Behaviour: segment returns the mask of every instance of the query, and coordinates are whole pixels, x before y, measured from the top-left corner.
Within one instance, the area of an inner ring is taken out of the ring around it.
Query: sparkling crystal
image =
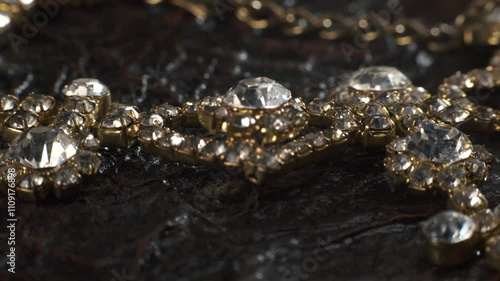
[[[79,173],[75,170],[71,168],[64,168],[60,170],[55,172],[53,176],[55,185],[61,187],[67,187],[75,185],[80,183],[81,179],[81,177]]]
[[[378,94],[375,99],[375,101],[380,103],[384,105],[389,105],[400,101],[400,97],[398,93],[396,92],[383,92],[385,93]]]
[[[22,109],[36,114],[39,113],[45,112],[52,108],[54,101],[48,97],[44,95],[33,94],[29,96],[22,102]]]
[[[450,201],[453,205],[458,207],[457,211],[466,211],[467,213],[471,213],[483,210],[487,208],[488,204],[487,200],[483,194],[479,190],[479,189],[474,186],[466,186],[454,191],[450,197]]]
[[[464,87],[469,88],[473,87],[473,84],[469,76],[460,72],[458,72],[454,74],[447,79],[448,84],[452,85],[453,86]]]
[[[420,102],[430,97],[430,95],[427,90],[421,87],[415,87],[404,93],[400,100],[403,102],[409,102],[411,103]]]
[[[394,67],[380,66],[373,67],[364,68],[355,73],[352,77],[349,83],[349,86],[354,89],[360,91],[390,91],[403,89],[411,85],[410,81],[407,77]]]
[[[321,134],[317,133],[312,133],[305,135],[305,138],[313,147],[320,148],[324,147],[328,142],[326,138]]]
[[[155,141],[163,137],[165,134],[166,133],[164,129],[159,127],[145,127],[147,128],[143,128],[139,133],[139,138],[144,141],[148,142],[153,141]]]
[[[215,110],[215,114],[216,118],[220,119],[224,119],[228,117],[229,116],[229,112],[227,108],[223,106],[220,106]]]
[[[164,121],[162,117],[160,115],[156,114],[145,114],[140,117],[139,124],[146,127],[159,127],[163,126]]]
[[[63,106],[64,111],[74,112],[78,112],[83,114],[87,114],[93,112],[95,108],[95,104],[91,101],[84,98],[78,97],[69,97],[65,102]]]
[[[219,156],[223,155],[227,150],[227,146],[225,144],[222,140],[213,140],[207,144],[203,148],[200,152],[200,155],[205,157],[209,157],[213,155],[218,157]]]
[[[52,168],[57,167],[63,164],[71,158],[77,153],[77,145],[72,139],[57,129],[48,127],[36,127],[22,134],[13,141],[9,151],[10,157],[23,166],[34,169]]]
[[[93,78],[81,78],[72,81],[72,82],[64,87],[62,91],[65,96],[70,96],[89,97],[91,98],[104,96],[110,93],[108,87],[103,84],[98,80]]]
[[[134,106],[131,106],[123,104],[116,103],[111,106],[111,108],[109,114],[109,116],[125,117],[127,117],[133,120],[137,120],[140,116],[138,109]]]
[[[281,106],[291,99],[291,92],[280,84],[273,80],[265,77],[259,77],[257,78],[250,78],[242,80],[234,87],[229,90],[224,97],[224,103],[230,106],[238,108],[257,109],[273,109]]]
[[[16,113],[8,118],[7,122],[6,122],[9,127],[19,130],[23,130],[31,128],[37,125],[38,124],[38,120],[37,116],[29,112],[16,112]]]
[[[387,146],[391,151],[398,152],[402,152],[407,150],[408,144],[408,138],[400,138],[393,141]]]
[[[500,224],[500,221],[496,216],[490,209],[487,209],[480,212],[474,213],[471,217],[475,222],[480,232],[481,236],[486,237],[490,236],[490,234],[498,229]]]
[[[470,174],[477,179],[482,179],[484,180],[488,175],[488,167],[485,162],[482,161],[477,159],[469,159],[466,164],[467,169]]]
[[[370,129],[377,130],[389,130],[393,127],[394,123],[390,120],[390,118],[383,116],[377,115],[375,116],[369,117],[363,120],[364,124],[370,128]]]
[[[309,112],[316,114],[322,114],[327,111],[331,109],[331,105],[327,102],[317,99],[315,99],[309,103],[307,109],[308,107]]]
[[[421,165],[416,167],[411,172],[409,178],[410,176],[410,184],[414,187],[423,188],[427,188],[433,185],[435,173],[430,166],[425,165]]]
[[[468,158],[472,153],[472,144],[467,136],[454,127],[430,123],[425,125],[417,131],[414,132],[409,135],[408,151],[418,158],[418,160],[436,162],[436,163],[445,164],[453,163]]]
[[[242,129],[244,128],[248,128],[254,125],[256,122],[255,117],[254,119],[251,115],[245,114],[234,114],[231,118],[231,123],[234,127]]]
[[[494,109],[490,107],[480,106],[476,108],[476,109],[474,112],[476,117],[483,120],[489,121],[495,118],[496,118],[496,113]]]
[[[374,103],[369,103],[365,104],[360,104],[356,109],[356,110],[360,115],[367,116],[384,115],[386,114],[386,110],[384,106],[380,104]]]
[[[467,183],[466,175],[466,171],[464,167],[460,165],[452,165],[442,169],[437,175],[437,179],[438,179],[441,186],[446,190],[454,190]]]
[[[166,119],[173,118],[177,117],[180,113],[180,112],[179,108],[174,106],[167,103],[165,103],[160,105],[154,109],[154,112]]]
[[[298,127],[307,125],[309,119],[307,115],[301,110],[299,110],[293,107],[287,107],[282,110],[282,115],[284,118],[289,120],[291,124]]]
[[[473,112],[475,108],[475,104],[472,101],[467,98],[459,98],[454,100],[453,99],[453,104],[464,109],[469,110],[467,111]]]
[[[392,156],[391,156],[386,164],[387,168],[391,171],[399,172],[408,171],[412,166],[412,164],[411,157],[405,154],[397,154]]]
[[[347,138],[347,135],[343,131],[339,129],[334,129],[333,128],[329,129],[323,130],[323,135],[329,140],[333,142],[338,142]]]
[[[273,114],[265,115],[262,119],[263,125],[275,132],[284,132],[290,129],[291,125],[290,121],[287,119],[285,117]]]
[[[421,106],[422,109],[429,114],[433,115],[438,113],[442,111],[451,105],[449,101],[436,97],[432,97],[426,100],[425,100]]]
[[[172,132],[168,134],[167,137],[169,139],[171,147],[181,147],[185,141],[185,137],[181,134],[176,132]],[[198,144],[198,150],[200,146]]]
[[[332,122],[332,127],[335,128],[345,131],[352,131],[358,128],[358,124],[354,118],[346,117],[348,118],[337,119]]]
[[[487,150],[485,146],[481,145],[473,145],[473,149],[474,157],[475,157],[480,160],[487,163],[491,162],[493,158],[493,155]]]
[[[77,155],[75,163],[76,165],[76,169],[80,172],[84,174],[89,175],[97,173],[101,164],[101,160],[99,154],[94,152],[86,151],[82,151]]]
[[[280,164],[277,158],[277,156],[266,152],[259,152],[261,153],[256,153],[250,157],[250,160],[254,165],[268,169],[275,170],[279,170],[280,168]]]
[[[110,116],[103,120],[101,124],[102,127],[108,129],[120,129],[129,125],[133,122],[131,118],[127,117],[114,116]]]
[[[249,157],[253,150],[253,145],[247,142],[243,141],[237,141],[226,153],[225,157],[224,158],[224,162],[227,163],[237,164],[244,160],[245,160]]]
[[[311,147],[304,142],[300,141],[293,141],[295,142],[290,142],[285,145],[285,148],[289,149],[291,152],[297,155],[304,155],[310,152],[311,151]]]
[[[43,185],[47,183],[47,179],[43,176],[38,174],[26,174],[20,177],[22,178],[19,181],[19,187],[25,189],[36,189],[43,186]]]
[[[417,115],[422,115],[424,114],[422,110],[414,104],[412,103],[398,103],[388,107],[389,112],[393,114],[394,116],[399,117],[403,117]]]
[[[474,77],[477,86],[486,88],[490,88],[494,86],[495,85],[492,73],[486,70],[482,69],[478,69],[471,71],[471,76]]]
[[[7,95],[0,98],[0,111],[9,111],[15,109],[16,106],[18,101],[17,98],[11,95]]]
[[[455,99],[460,98],[466,97],[466,93],[458,86],[454,85],[447,86],[449,85],[444,85],[439,88],[439,96],[443,98]]]
[[[424,234],[429,241],[445,244],[455,244],[470,239],[473,235],[477,227],[474,221],[469,217],[458,212],[452,211],[444,211],[434,216],[424,224],[423,229]]]
[[[414,115],[412,116],[408,116],[404,117],[401,121],[401,123],[407,130],[412,131],[416,128],[420,128],[430,123],[430,122],[426,116],[420,115]]]
[[[451,106],[445,109],[438,115],[441,120],[447,123],[453,124],[457,124],[465,121],[471,114],[470,112],[458,106],[454,105]]]
[[[85,138],[82,142],[82,146],[87,149],[92,150],[96,150],[100,148],[100,142],[98,138],[91,134],[85,137]]]
[[[55,124],[60,125],[65,125],[69,127],[70,128],[76,128],[81,126],[85,124],[86,119],[83,115],[77,112],[68,112],[64,111],[66,112],[60,112],[55,121]]]

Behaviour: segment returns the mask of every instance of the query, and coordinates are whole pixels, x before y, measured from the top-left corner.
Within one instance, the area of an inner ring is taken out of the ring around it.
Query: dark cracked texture
[[[147,154],[135,147],[129,150],[103,150],[104,164],[99,174],[85,180],[80,193],[72,200],[39,204],[18,202],[17,263],[15,276],[6,273],[7,244],[3,235],[0,245],[0,280],[279,280],[357,280],[400,281],[500,280],[499,275],[487,267],[483,258],[477,258],[465,265],[451,268],[435,267],[427,260],[419,223],[446,207],[444,199],[391,192],[382,164],[383,151],[354,149],[339,157],[289,173],[258,187],[245,183],[232,171],[215,172],[202,168],[167,162]],[[0,53],[1,90],[6,92],[14,88],[22,94],[32,91],[49,94],[57,92],[66,81],[83,76],[97,77],[110,86],[115,100],[135,104],[145,110],[153,104],[167,101],[175,104],[209,95],[221,94],[242,77],[262,75],[274,78],[308,100],[316,96],[324,97],[328,89],[340,83],[352,71],[363,65],[383,64],[396,66],[408,74],[415,83],[434,90],[443,78],[458,70],[467,70],[485,65],[493,50],[482,48],[467,48],[439,54],[430,53],[417,46],[396,48],[389,39],[373,42],[347,60],[337,44],[312,38],[290,39],[271,33],[257,35],[234,19],[230,11],[203,24],[199,24],[188,14],[171,7],[146,8],[140,1],[115,1],[110,4],[86,9],[64,8],[15,52],[10,45]],[[447,20],[460,11],[467,1],[426,1],[407,2],[403,14],[427,20]],[[475,142],[484,144],[497,156],[491,179],[482,188],[493,207],[500,202],[499,136],[472,135]],[[336,10],[352,14],[361,11],[379,11],[385,7],[386,1],[319,1],[298,1],[316,10]],[[1,196],[0,207],[2,226],[6,219],[6,198]]]

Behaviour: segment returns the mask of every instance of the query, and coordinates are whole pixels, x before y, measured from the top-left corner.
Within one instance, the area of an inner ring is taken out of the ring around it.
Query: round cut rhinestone
[[[6,96],[1,97],[0,102],[0,110],[3,111],[8,111],[12,110],[16,107],[18,100],[14,96],[10,95],[6,95]]]
[[[22,109],[33,113],[40,113],[48,111],[52,107],[53,103],[53,100],[45,95],[34,94],[29,96],[28,96],[24,102],[22,104]]]
[[[488,204],[487,200],[483,194],[479,190],[479,189],[474,186],[467,186],[455,192],[451,195],[450,200],[455,206],[459,207],[458,211],[466,211],[469,213],[471,213],[483,210],[487,208]]]
[[[7,125],[12,128],[20,130],[23,130],[34,127],[38,124],[38,120],[37,116],[29,112],[17,112],[17,113],[11,116],[7,121]]]
[[[382,66],[377,66],[371,67],[364,68],[355,73],[352,77],[348,85],[355,90],[360,91],[387,91],[400,90],[406,88],[411,85],[410,80],[402,73],[394,67]]]
[[[290,91],[280,84],[273,80],[265,77],[259,77],[257,78],[250,78],[242,80],[228,91],[224,97],[224,103],[229,106],[238,108],[255,109],[272,109],[277,108],[289,101],[292,96]]]
[[[410,176],[410,182],[413,187],[421,188],[425,188],[429,187],[433,185],[435,173],[432,169],[431,167],[424,165],[416,167],[411,173]]]
[[[93,78],[82,78],[71,81],[72,82],[64,87],[62,91],[65,96],[93,97],[97,97],[104,96],[109,94],[109,90],[107,86],[102,83],[98,80]]]
[[[455,244],[470,239],[473,235],[476,228],[475,222],[469,217],[458,212],[452,211],[444,211],[434,216],[424,224],[423,231],[425,235],[430,241],[445,244]]]
[[[466,135],[454,127],[429,123],[409,135],[408,151],[420,160],[423,161],[429,161],[444,164],[453,163],[468,158],[472,153],[472,144]]]
[[[161,116],[166,119],[171,118],[177,117],[180,113],[179,108],[174,106],[167,103],[163,104],[158,106],[158,107],[154,109],[155,113],[159,114]]]
[[[46,127],[37,127],[22,134],[13,141],[9,151],[9,153],[14,160],[25,167],[36,169],[53,168],[62,165],[77,153],[77,147],[75,142],[70,138],[59,130],[54,128]]]

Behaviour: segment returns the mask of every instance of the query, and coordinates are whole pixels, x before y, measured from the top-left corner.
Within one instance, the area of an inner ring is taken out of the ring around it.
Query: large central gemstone
[[[408,138],[408,151],[420,160],[423,161],[429,161],[442,164],[447,164],[452,163],[469,158],[472,152],[472,143],[466,135],[454,127],[443,125],[438,125],[430,123],[424,126],[417,131],[410,134]]]
[[[67,161],[77,153],[77,145],[73,140],[61,131],[55,128],[47,127],[36,127],[22,134],[13,141],[8,153],[19,164],[29,168],[36,169],[54,168],[61,165]]]
[[[257,78],[249,78],[242,80],[235,86],[230,89],[224,96],[224,103],[231,107],[250,109],[272,109],[277,108],[289,101],[292,96],[290,91],[280,84],[273,80],[265,77],[259,77]]]
[[[400,90],[406,88],[411,85],[410,80],[402,73],[394,67],[382,66],[376,66],[372,67],[363,68],[356,72],[351,78],[349,82],[349,86],[354,89],[360,91],[387,91]]]

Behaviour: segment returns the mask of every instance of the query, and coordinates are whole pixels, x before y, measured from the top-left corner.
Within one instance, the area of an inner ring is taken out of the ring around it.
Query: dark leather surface
[[[215,171],[168,162],[142,152],[138,147],[129,150],[107,149],[102,151],[105,160],[100,174],[86,179],[79,194],[73,199],[61,202],[51,201],[40,204],[18,202],[17,266],[15,275],[6,274],[5,255],[2,254],[0,280],[312,280],[442,281],[463,280],[491,281],[500,279],[498,274],[487,267],[483,258],[477,258],[463,266],[451,268],[435,267],[427,260],[419,223],[445,207],[445,200],[391,191],[382,163],[384,151],[353,149],[342,156],[283,175],[259,187],[246,183],[233,171]],[[33,91],[58,95],[62,85],[73,78],[85,76],[97,77],[111,87],[114,100],[138,105],[143,111],[160,102],[180,103],[209,95],[221,94],[241,78],[249,76],[269,76],[289,87],[295,95],[309,100],[315,96],[324,97],[328,89],[338,84],[360,66],[381,64],[397,66],[417,84],[434,90],[443,78],[456,71],[485,66],[493,50],[486,48],[467,48],[435,55],[418,46],[396,48],[389,39],[373,42],[346,60],[339,44],[310,38],[292,39],[269,33],[257,35],[234,19],[230,11],[201,25],[188,14],[168,6],[147,9],[140,1],[116,1],[111,4],[86,9],[64,8],[15,52],[10,45],[0,53],[1,90],[8,91],[15,87],[24,94]],[[449,19],[463,8],[465,1],[426,1],[406,3],[403,15],[417,16],[425,20]],[[493,207],[500,202],[500,166],[498,162],[500,147],[498,136],[473,135],[474,142],[486,144],[496,157],[491,178],[482,189]],[[379,11],[385,7],[386,1],[310,1],[304,4],[316,10],[336,10],[352,14],[358,11]],[[6,221],[6,198],[0,199],[0,220]],[[3,236],[0,245],[0,252],[6,254],[7,244]]]

